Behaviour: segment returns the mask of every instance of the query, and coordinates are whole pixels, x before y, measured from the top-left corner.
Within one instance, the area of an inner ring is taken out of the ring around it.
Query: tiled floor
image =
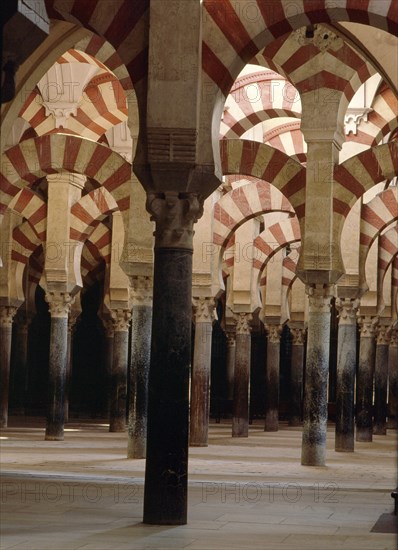
[[[396,535],[371,533],[371,529],[381,514],[392,511],[391,489],[397,485],[397,431],[389,430],[387,436],[375,436],[372,444],[357,444],[355,453],[335,453],[333,427],[328,432],[328,465],[324,469],[300,466],[301,431],[282,425],[278,433],[264,433],[260,424],[252,426],[249,439],[231,439],[229,425],[211,425],[209,448],[192,448],[190,454],[189,525],[173,527],[150,526],[142,524],[144,460],[126,460],[126,435],[107,433],[107,425],[90,422],[69,424],[64,442],[44,442],[44,429],[27,418],[25,427],[12,418],[11,427],[1,431],[1,549],[69,550],[179,549],[204,550],[228,549],[294,550],[309,549],[376,550],[397,548]]]

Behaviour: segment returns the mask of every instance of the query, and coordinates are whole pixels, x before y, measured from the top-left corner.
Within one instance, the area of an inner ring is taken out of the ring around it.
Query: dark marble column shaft
[[[13,345],[13,353],[15,350],[15,359],[16,373],[15,382],[16,386],[14,390],[15,391],[16,405],[15,412],[22,415],[25,414],[25,408],[28,374],[28,366],[27,362],[28,354],[28,335],[29,321],[26,314],[24,313],[17,319],[17,328],[15,336],[15,346]]]
[[[65,424],[69,421],[69,404],[70,390],[72,382],[73,356],[73,335],[75,323],[75,319],[72,320],[69,316],[68,325],[67,352],[66,372],[65,389],[64,415]]]
[[[129,412],[128,419],[128,435],[127,458],[146,458],[147,424],[148,400],[148,385],[150,361],[152,316],[152,299],[150,290],[151,282],[150,278],[142,277],[143,280],[137,281],[135,286],[136,298],[133,303],[131,329],[131,347],[130,380]],[[137,288],[140,283],[141,293]]]
[[[388,356],[388,368],[389,390],[389,419],[388,424],[389,428],[398,428],[398,328],[393,327],[391,332]]]
[[[63,441],[64,437],[64,407],[66,376],[68,317],[58,317],[51,315],[51,321],[50,340],[49,363],[48,390],[48,405],[47,420],[45,440]]]
[[[267,346],[266,371],[265,419],[264,431],[278,431],[279,425],[279,389],[280,367],[280,344],[281,326],[278,324],[267,324]]]
[[[129,337],[128,330],[131,317],[131,311],[124,309],[118,309],[111,312],[114,325],[114,331],[113,352],[111,378],[111,392],[110,419],[109,432],[123,432],[126,430],[127,410],[127,384],[128,362],[128,355]]]
[[[237,313],[235,362],[234,377],[234,397],[233,408],[232,437],[248,437],[249,417],[249,387],[250,375],[251,353],[251,344],[250,325],[251,315],[248,313]]]
[[[236,339],[235,326],[232,330],[227,330],[226,334],[227,338],[226,376],[227,392],[227,397],[228,401],[233,402],[234,386],[235,357],[236,353]]]
[[[12,334],[12,326],[13,318],[16,312],[16,308],[8,306],[0,306],[0,374],[1,378],[0,383],[0,427],[2,428],[7,427],[8,423],[9,386],[10,369]]]
[[[291,370],[290,377],[290,405],[289,426],[300,426],[302,422],[303,381],[304,355],[304,328],[299,328],[291,327],[292,341]]]
[[[388,369],[389,339],[387,332],[388,327],[382,325],[377,328],[376,346],[375,367],[375,392],[374,415],[374,422],[373,433],[376,435],[386,435],[387,431],[387,391]]]
[[[326,457],[327,406],[327,387],[329,363],[330,327],[330,311],[331,289],[318,286],[307,288],[309,299],[308,328],[307,351],[303,421],[302,448],[301,461],[302,465],[315,466],[324,466]]]
[[[214,315],[214,300],[211,298],[198,298],[194,300],[195,314],[195,331],[194,354],[191,379],[190,427],[190,446],[208,446],[208,441],[209,412],[210,406],[210,382],[211,360],[212,338],[212,326]]]
[[[104,368],[105,372],[107,389],[106,394],[107,403],[106,404],[106,409],[107,417],[110,418],[111,403],[112,391],[112,373],[114,338],[114,332],[113,323],[111,319],[104,319],[103,322],[105,329],[104,356]]]
[[[148,398],[147,448],[144,495],[144,523],[163,525],[181,525],[187,523],[187,508],[189,425],[189,380],[191,361],[192,299],[192,271],[193,225],[203,213],[203,202],[196,194],[165,192],[161,194],[148,194],[147,208],[156,224],[154,259],[153,304],[152,332]]]
[[[357,336],[356,315],[359,304],[358,300],[342,299],[336,299],[336,306],[339,312],[338,340],[337,363],[336,400],[335,450],[341,452],[354,452],[354,396],[356,361],[356,340]]]
[[[360,345],[356,392],[356,441],[361,442],[368,442],[372,441],[373,433],[373,386],[375,362],[375,318],[367,317],[360,318]]]

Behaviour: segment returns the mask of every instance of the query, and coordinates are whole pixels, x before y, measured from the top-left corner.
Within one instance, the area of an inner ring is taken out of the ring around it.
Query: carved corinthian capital
[[[389,345],[393,347],[398,347],[398,325],[396,326],[394,325],[390,327],[389,332],[390,336],[390,340]]]
[[[355,325],[356,321],[357,313],[360,303],[359,299],[352,300],[347,298],[343,299],[338,297],[336,300],[336,307],[338,311],[339,325]]]
[[[146,207],[151,216],[152,221],[156,221],[155,242],[155,248],[176,248],[193,249],[193,225],[201,216],[203,212],[203,199],[196,194],[171,192],[164,193],[149,193],[147,199]]]
[[[52,318],[68,318],[74,298],[70,294],[66,292],[54,291],[50,291],[45,293],[45,301],[49,304],[49,308],[50,314]]]
[[[359,318],[360,334],[361,339],[362,338],[374,338],[374,337],[376,333],[376,328],[378,321],[378,317],[363,316]]]
[[[152,278],[148,276],[130,276],[130,290],[131,302],[132,306],[145,306],[152,307],[152,301],[153,287]]]
[[[382,346],[380,345],[384,345],[388,346],[390,342],[390,334],[388,330],[389,327],[385,325],[378,325],[376,329],[376,344]]]
[[[10,328],[12,327],[13,319],[16,313],[17,309],[16,307],[10,306],[0,306],[0,327],[3,328]]]
[[[279,324],[266,324],[265,327],[267,331],[267,338],[269,343],[274,344],[278,344],[280,343],[280,339],[282,332],[282,326]]]
[[[331,299],[333,295],[333,287],[329,286],[323,287],[323,285],[316,285],[312,286],[306,286],[306,292],[309,298],[309,313],[329,313],[331,306]]]
[[[128,332],[130,322],[132,315],[130,310],[122,309],[114,309],[110,311],[113,324],[114,332]]]
[[[237,320],[236,329],[236,334],[246,334],[244,335],[250,334],[250,322],[252,318],[251,314],[249,313],[244,313],[240,312],[240,313],[235,314],[236,322]]]
[[[201,297],[193,299],[194,311],[195,319],[195,323],[212,323],[215,318],[215,303],[213,297]]]
[[[295,328],[290,328],[290,332],[292,337],[292,345],[304,346],[305,336],[305,330],[304,328],[300,328],[294,327]]]

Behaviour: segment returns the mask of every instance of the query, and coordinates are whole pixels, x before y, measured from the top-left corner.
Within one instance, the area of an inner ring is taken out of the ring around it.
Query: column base
[[[336,434],[335,437],[335,451],[338,452],[354,452],[354,435],[352,434],[349,435],[345,434]]]
[[[233,419],[232,428],[232,437],[248,437],[248,427],[247,420],[243,421],[239,419]]]
[[[357,427],[356,434],[356,441],[359,442],[372,442],[373,438],[373,432],[371,427],[369,428],[364,428],[358,429]]]
[[[290,418],[288,425],[291,427],[299,427],[303,424],[300,418],[292,418],[291,420]]]
[[[111,423],[109,427],[109,432],[114,433],[121,433],[126,431],[126,423],[120,423],[114,422],[116,423]]]
[[[45,437],[45,441],[64,441],[64,437],[63,435],[61,436],[47,435],[46,433]]]
[[[375,426],[373,429],[373,434],[376,435],[387,435],[387,431],[386,427],[380,426],[382,427]]]
[[[308,466],[325,467],[326,463],[326,449],[324,445],[313,445],[309,446],[303,445],[301,459],[301,465]]]
[[[146,458],[146,443],[144,444],[138,444],[130,440],[128,442],[127,454],[127,458],[134,459],[142,459]]]

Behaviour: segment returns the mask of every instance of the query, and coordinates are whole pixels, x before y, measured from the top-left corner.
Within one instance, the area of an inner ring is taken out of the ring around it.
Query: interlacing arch
[[[46,230],[47,208],[46,202],[29,188],[25,187],[18,192],[8,205],[8,209],[18,214],[27,220],[37,235],[40,240],[44,242],[46,238]]]
[[[24,141],[7,150],[1,157],[0,186],[0,216],[4,212],[12,198],[23,188],[30,186],[38,179],[50,174],[68,171],[72,173],[81,174],[93,179],[105,188],[113,197],[122,213],[129,209],[129,184],[131,177],[131,165],[124,158],[107,147],[98,143],[71,135],[61,134],[52,134]]]
[[[92,232],[95,226],[102,220],[111,213],[118,210],[118,205],[110,193],[104,188],[99,188],[93,190],[82,198],[71,207],[70,238],[77,241],[85,241]]]
[[[305,214],[305,185],[306,177],[305,168],[299,163],[280,151],[262,143],[245,140],[228,139],[220,141],[222,169],[224,175],[234,175],[251,176],[268,182],[278,189],[292,205],[300,222]]]
[[[383,296],[383,290],[385,277],[390,266],[398,253],[398,225],[396,225],[379,237],[378,247],[377,278],[377,289],[378,311],[380,313],[382,312],[385,306]]]

